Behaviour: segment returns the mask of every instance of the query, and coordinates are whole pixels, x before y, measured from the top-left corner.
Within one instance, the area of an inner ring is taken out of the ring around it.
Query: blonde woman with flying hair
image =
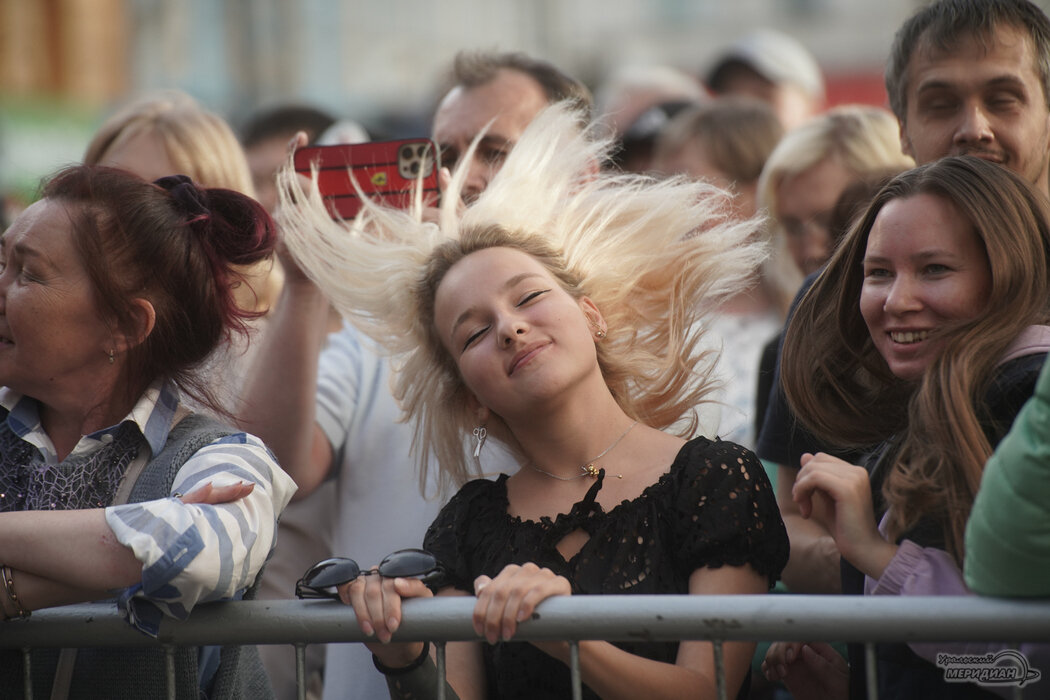
[[[793,411],[817,437],[836,447],[872,448],[867,469],[822,453],[803,455],[792,495],[804,518],[812,518],[833,537],[843,560],[843,593],[887,595],[967,595],[962,576],[964,530],[986,461],[1033,390],[1050,345],[1050,212],[1043,196],[1009,170],[971,156],[949,157],[898,175],[880,190],[798,307],[785,336],[781,377]],[[878,645],[880,695],[891,697],[995,697],[973,687],[944,682],[943,670],[932,663],[939,652],[976,654],[991,650],[984,645],[900,644]],[[785,680],[791,690],[794,668],[775,647],[765,664],[767,676]],[[851,648],[850,676],[856,683],[864,682],[863,655]],[[1027,647],[1032,665],[1048,661],[1046,648]],[[803,660],[798,646],[791,657]]]
[[[462,486],[430,528],[424,543],[447,573],[437,595],[476,595],[475,628],[489,643],[448,644],[448,690],[462,698],[568,697],[567,643],[511,643],[517,624],[550,595],[617,593],[762,593],[775,581],[787,557],[786,538],[770,486],[756,457],[737,445],[693,436],[697,408],[710,392],[712,356],[701,344],[697,320],[739,289],[765,254],[762,245],[749,240],[759,221],[730,222],[727,193],[700,182],[597,173],[610,144],[580,132],[578,115],[560,104],[545,111],[531,124],[488,187],[468,209],[456,210],[465,171],[454,173],[436,225],[420,223],[420,215],[371,206],[350,225],[330,221],[314,188],[304,194],[291,171],[283,171],[283,230],[294,257],[341,311],[392,355],[398,370],[394,392],[416,428],[416,451],[437,454],[443,478]],[[714,696],[715,671],[711,644],[691,641],[680,643],[582,643],[582,673],[587,698]],[[353,605],[394,698],[433,696],[435,670],[425,644],[389,642],[399,623],[401,599],[432,595],[420,579],[365,576],[336,582],[340,599]],[[484,459],[486,439],[501,441],[517,455],[521,468],[512,476],[463,482],[480,475],[480,464],[463,450],[470,435],[473,457]],[[744,693],[753,644],[733,642],[724,648],[729,688]]]

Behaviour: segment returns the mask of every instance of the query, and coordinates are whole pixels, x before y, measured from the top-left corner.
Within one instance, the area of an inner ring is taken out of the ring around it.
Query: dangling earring
[[[473,454],[474,458],[477,459],[480,457],[480,452],[487,437],[487,428],[483,426],[478,426],[473,429],[473,435],[476,441],[476,445]]]
[[[110,365],[114,364],[115,359],[114,355],[114,351],[115,350],[111,349],[108,352],[108,361]]]

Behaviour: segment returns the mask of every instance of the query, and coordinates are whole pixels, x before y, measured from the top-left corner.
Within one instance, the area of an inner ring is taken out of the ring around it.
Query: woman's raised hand
[[[385,645],[399,626],[401,621],[401,600],[407,598],[432,597],[432,593],[421,580],[408,578],[389,578],[373,575],[363,575],[350,582],[338,587],[340,598],[344,603],[353,607],[361,631],[369,637],[374,636]],[[384,658],[374,646],[370,645],[374,653]],[[405,661],[406,665],[415,657],[410,655]],[[388,664],[394,666],[399,665],[395,659]]]
[[[869,473],[865,469],[823,453],[814,455],[807,453],[800,458],[802,466],[791,493],[803,517],[816,519],[831,533],[842,556],[868,576],[877,579],[896,551],[896,546],[886,541],[880,533],[874,516]]]
[[[501,640],[509,640],[514,634],[519,623],[529,618],[539,603],[549,597],[559,595],[571,595],[571,585],[567,579],[532,563],[521,565],[507,565],[494,579],[484,575],[478,577],[474,583],[477,600],[473,617],[474,628],[479,636],[483,636],[491,643]]]

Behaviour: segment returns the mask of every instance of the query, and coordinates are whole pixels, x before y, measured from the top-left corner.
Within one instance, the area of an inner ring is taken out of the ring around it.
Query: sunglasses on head
[[[363,575],[378,575],[385,578],[415,578],[420,580],[433,591],[444,584],[446,571],[433,554],[421,549],[404,549],[392,553],[385,557],[375,569],[364,570],[352,559],[339,557],[326,559],[314,565],[297,581],[295,591],[297,597],[301,599],[327,598],[332,599],[340,598],[336,587],[350,582]]]

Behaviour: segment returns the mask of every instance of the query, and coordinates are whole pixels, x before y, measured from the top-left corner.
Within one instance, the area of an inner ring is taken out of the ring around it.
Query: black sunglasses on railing
[[[339,599],[336,587],[350,582],[363,575],[378,575],[385,578],[415,578],[420,580],[433,591],[444,585],[446,571],[433,554],[421,549],[404,549],[392,553],[383,559],[376,568],[362,571],[359,565],[352,559],[339,557],[326,559],[314,565],[297,581],[295,591],[297,597],[302,599],[324,598]]]

